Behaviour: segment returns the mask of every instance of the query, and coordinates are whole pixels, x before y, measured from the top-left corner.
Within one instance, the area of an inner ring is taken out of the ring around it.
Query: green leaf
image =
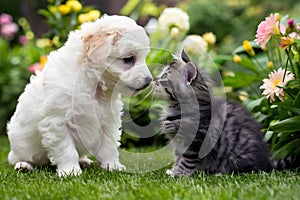
[[[261,74],[261,73],[254,64],[251,60],[252,59],[250,59],[246,57],[242,57],[242,59],[240,63],[239,64],[249,70],[259,75]]]
[[[295,89],[299,89],[300,87],[300,79],[295,79],[297,80],[291,80],[286,84],[286,88]]]
[[[258,81],[262,81],[261,80],[259,77],[251,75],[251,74],[244,73],[240,72],[236,72],[235,75],[236,76],[228,76],[224,78],[224,85],[226,86],[230,86],[236,88],[240,88],[248,86]]]
[[[253,116],[258,122],[262,122],[264,120],[269,116],[260,112],[256,112],[258,113],[253,114]]]
[[[276,105],[280,108],[293,112],[297,114],[300,114],[300,108],[297,107],[293,105],[293,102],[289,102],[291,101],[287,102],[283,102],[273,103]]]
[[[214,58],[214,62],[217,64],[221,64],[226,61],[233,61],[233,56],[229,55],[218,55]]]
[[[270,131],[279,132],[291,132],[300,131],[300,116],[296,116],[280,121],[277,123],[273,125],[269,128]]]
[[[255,100],[251,100],[250,103],[246,103],[245,105],[248,110],[251,111],[262,103],[265,98],[266,97],[262,97],[260,98]]]
[[[300,91],[299,91],[293,103],[293,106],[300,109]]]
[[[298,80],[292,80],[287,83],[285,88],[284,89],[284,90],[288,95],[294,99],[296,99],[296,98],[300,91],[299,92],[300,86],[300,80],[296,79]]]
[[[252,60],[246,57],[241,57],[241,62],[239,63],[238,64],[260,76],[261,72],[260,72],[252,61]],[[225,55],[218,55],[214,60],[215,63],[220,64],[221,64],[226,61],[232,61],[233,63],[233,56]]]
[[[39,9],[38,12],[38,14],[40,14],[47,18],[49,18],[53,17],[53,14],[47,10],[43,9]]]
[[[272,158],[274,159],[274,158],[278,159],[282,159],[286,157],[292,153],[300,144],[300,138],[296,139],[286,144],[285,144],[279,148],[275,145],[274,149],[276,148],[278,150],[274,150],[273,154]],[[277,144],[280,145],[280,144],[281,143]]]
[[[266,141],[266,142],[270,140],[271,139],[273,135],[273,131],[267,131],[264,136],[264,141]]]

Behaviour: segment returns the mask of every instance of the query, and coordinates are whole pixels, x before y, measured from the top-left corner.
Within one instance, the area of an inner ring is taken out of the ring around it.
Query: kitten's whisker
[[[151,85],[151,88],[149,92],[140,100],[138,101],[140,102],[138,102],[132,106],[136,106],[139,105],[153,93],[153,88]]]
[[[131,118],[128,120],[125,121],[127,122],[131,122],[140,117],[150,110],[152,103],[154,100],[156,96],[157,95],[152,95],[151,98],[150,102],[149,100],[149,105],[143,110],[144,111],[138,114],[138,115],[133,118]],[[144,100],[151,94],[153,94],[153,92],[155,92],[154,88],[152,87],[150,92],[141,100],[140,100],[138,104],[132,105],[135,106],[136,106],[140,104]]]

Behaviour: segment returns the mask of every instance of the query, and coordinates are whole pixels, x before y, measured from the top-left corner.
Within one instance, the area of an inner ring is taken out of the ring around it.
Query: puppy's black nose
[[[145,85],[149,85],[152,81],[152,77],[149,76],[145,78]]]

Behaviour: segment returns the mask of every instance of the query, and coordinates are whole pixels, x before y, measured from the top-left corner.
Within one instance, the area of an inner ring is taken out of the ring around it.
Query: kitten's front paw
[[[166,169],[166,174],[172,177],[176,176],[175,175],[173,171],[169,169],[167,171]]]
[[[119,162],[107,162],[105,163],[101,163],[100,167],[103,169],[105,169],[109,171],[118,170],[118,171],[122,171],[126,170],[126,167],[122,164]]]
[[[170,169],[166,171],[166,174],[172,177],[178,176],[176,177],[185,176],[191,176],[195,173],[191,172],[189,173],[184,171],[180,171],[175,169]]]
[[[15,170],[22,171],[22,172],[25,171],[34,171],[34,168],[30,163],[26,162],[17,162],[14,167]]]
[[[75,167],[70,167],[59,169],[57,169],[58,176],[61,177],[74,176],[78,176],[82,174],[82,171],[80,167],[77,167],[73,166]]]

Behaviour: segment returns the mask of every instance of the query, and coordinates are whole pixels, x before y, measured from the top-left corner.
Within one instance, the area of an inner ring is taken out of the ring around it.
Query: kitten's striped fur
[[[215,102],[215,105],[219,105],[218,99],[212,98],[209,91],[210,85],[210,80],[208,76],[194,64],[183,58],[183,60],[177,60],[168,65],[159,76],[154,79],[156,92],[166,100],[167,104],[164,109],[162,117],[162,131],[170,140],[173,145],[175,152],[175,163],[171,169],[166,172],[171,175],[192,175],[198,170],[203,170],[212,173],[248,172],[261,170],[266,171],[273,169],[270,159],[270,151],[268,145],[263,140],[263,135],[261,131],[261,125],[253,119],[247,110],[237,102],[229,100],[224,102],[224,106],[226,111],[224,124],[218,137],[215,144],[212,144],[211,149],[207,155],[201,156],[199,152],[208,131],[209,126],[213,125],[218,122],[218,117],[212,122],[212,103]],[[216,115],[221,117],[225,109],[215,109]]]

